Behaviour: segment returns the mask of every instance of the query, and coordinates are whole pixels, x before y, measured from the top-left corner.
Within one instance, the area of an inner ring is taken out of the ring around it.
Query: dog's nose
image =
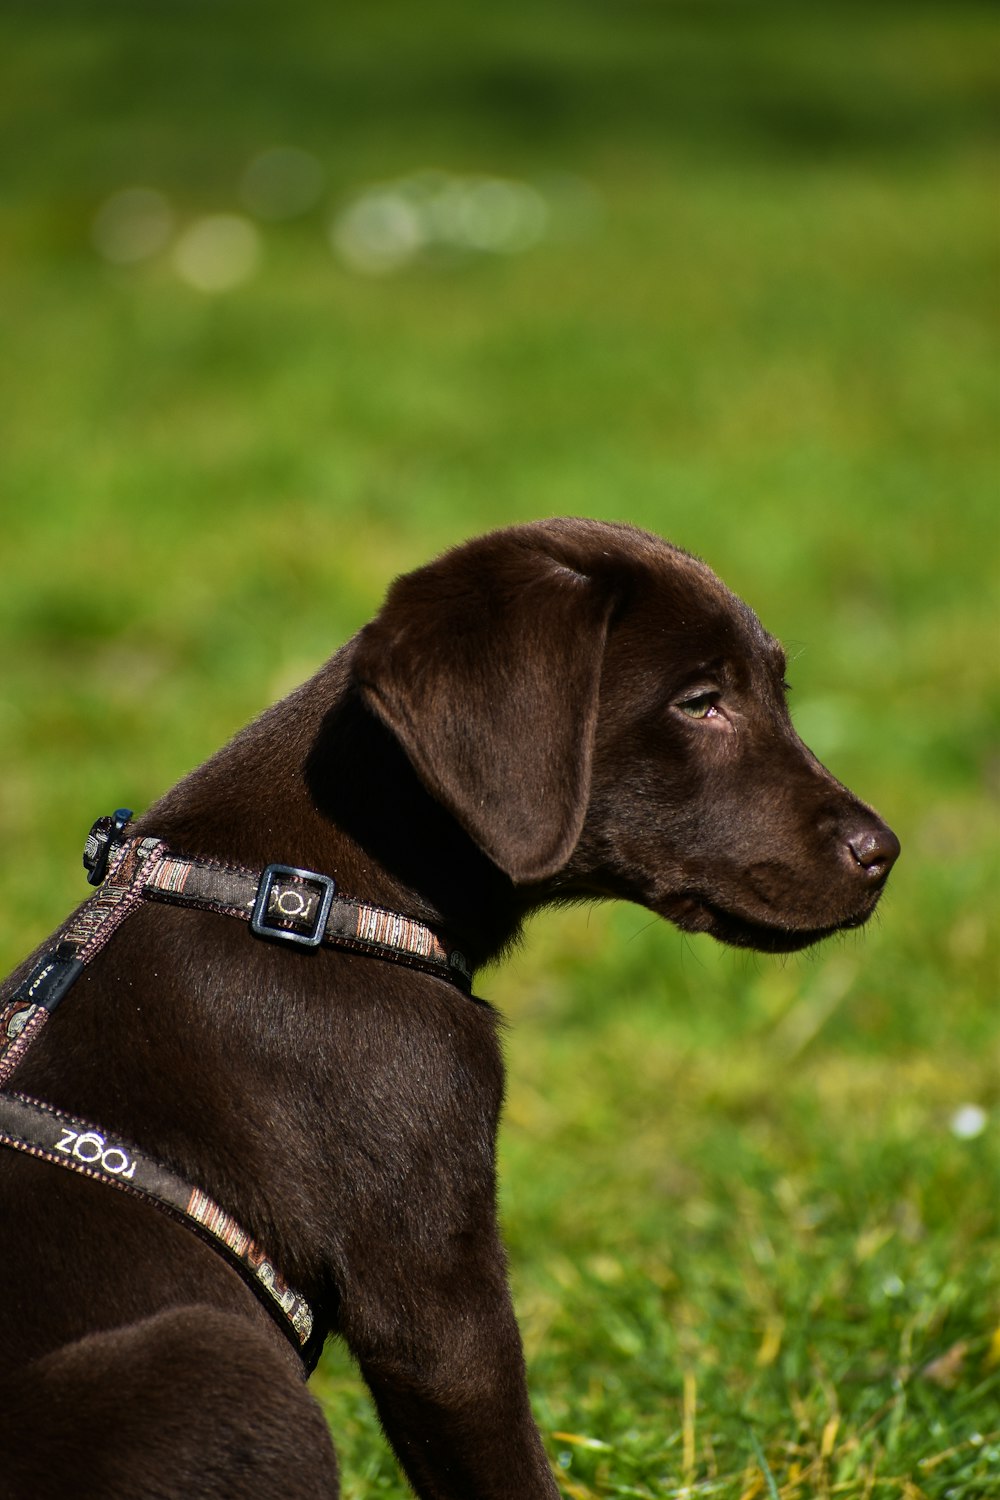
[[[876,820],[854,830],[847,836],[847,844],[857,865],[872,879],[885,879],[900,853],[899,840],[888,826]]]

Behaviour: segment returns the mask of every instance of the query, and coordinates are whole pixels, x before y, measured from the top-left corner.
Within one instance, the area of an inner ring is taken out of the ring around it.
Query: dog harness
[[[46,952],[0,1008],[0,1091],[6,1090],[8,1081],[60,1002],[125,919],[148,900],[219,912],[248,921],[252,934],[303,949],[334,946],[405,964],[446,979],[469,993],[473,977],[464,957],[419,921],[339,895],[329,875],[275,863],[261,871],[175,854],[157,837],[126,837],[132,811],[121,809],[93,824],[83,856],[90,883],[101,888],[71,916],[54,947]],[[298,1350],[309,1373],[315,1366],[325,1337],[306,1298],[285,1283],[268,1256],[231,1216],[212,1199],[127,1141],[19,1092],[0,1092],[0,1143],[139,1196],[193,1230],[239,1272]]]

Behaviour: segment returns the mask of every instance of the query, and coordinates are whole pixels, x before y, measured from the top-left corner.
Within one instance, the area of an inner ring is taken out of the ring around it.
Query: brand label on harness
[[[137,1166],[127,1151],[113,1143],[109,1144],[101,1133],[94,1131],[78,1132],[67,1127],[62,1127],[62,1138],[56,1143],[54,1149],[87,1165],[96,1165],[112,1175],[127,1180],[132,1180]]]

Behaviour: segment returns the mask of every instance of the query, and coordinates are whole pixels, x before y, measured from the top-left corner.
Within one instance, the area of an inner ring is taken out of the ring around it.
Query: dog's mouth
[[[661,913],[683,931],[693,933],[706,933],[728,946],[769,953],[791,953],[808,947],[836,933],[862,926],[873,914],[880,892],[874,892],[855,912],[826,924],[807,926],[777,921],[766,921],[724,908],[699,893],[685,892],[672,899]]]

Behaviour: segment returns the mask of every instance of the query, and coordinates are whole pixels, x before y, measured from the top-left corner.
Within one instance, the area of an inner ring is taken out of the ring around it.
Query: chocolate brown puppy
[[[636,902],[684,929],[766,952],[788,952],[867,921],[899,850],[891,830],[814,759],[786,713],[783,650],[701,561],[629,525],[569,519],[505,529],[470,542],[393,584],[380,614],[299,690],[267,712],[136,821],[123,813],[96,826],[87,857],[98,893],[6,983],[0,999],[0,1253],[5,1289],[0,1335],[0,1495],[16,1500],[336,1496],[334,1447],[302,1376],[327,1334],[345,1339],[372,1390],[384,1428],[416,1494],[429,1500],[550,1500],[558,1494],[531,1411],[496,1215],[494,1149],[504,1084],[497,1015],[475,992],[470,976],[514,941],[527,914],[558,901],[615,898]]]

